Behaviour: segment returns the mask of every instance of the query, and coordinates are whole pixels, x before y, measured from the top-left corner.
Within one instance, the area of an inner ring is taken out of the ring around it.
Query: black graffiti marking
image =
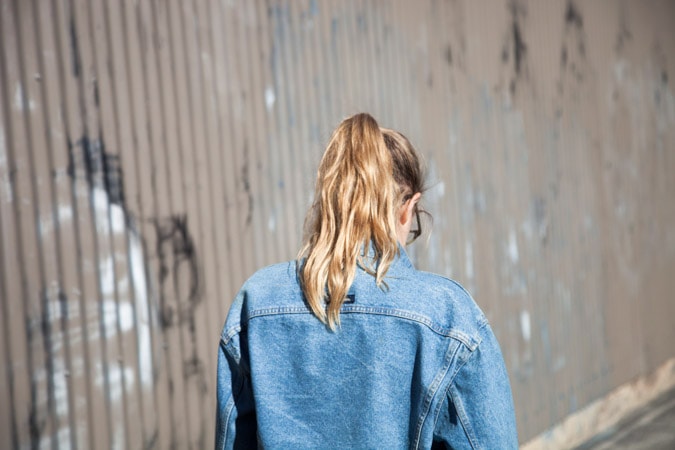
[[[196,248],[192,237],[188,230],[186,214],[182,214],[163,219],[153,220],[157,237],[156,252],[159,259],[160,307],[160,323],[164,329],[174,325],[188,323],[192,332],[194,328],[194,309],[201,300],[201,282]],[[167,285],[170,278],[173,282],[173,287],[178,297],[176,306],[169,305],[165,294]],[[185,296],[181,292],[181,273],[183,273],[187,267],[188,290]]]
[[[518,20],[514,17],[512,24],[512,36],[513,44],[514,62],[515,72],[518,77],[521,73],[523,61],[527,50],[527,47],[523,39],[522,34]]]
[[[627,42],[631,41],[633,37],[631,32],[628,27],[625,16],[625,12],[622,7],[621,15],[619,31],[616,42],[615,49],[617,53],[622,52]]]
[[[570,26],[574,26],[576,28],[580,30],[583,28],[583,19],[581,15],[577,9],[572,1],[568,1],[566,8],[565,19],[566,25]]]
[[[37,409],[37,394],[32,386],[31,388],[31,407],[29,415],[29,432],[31,439],[32,447],[36,449],[41,441],[41,436],[43,433],[46,426],[46,418],[39,419]]]
[[[193,342],[193,355],[188,359],[183,362],[183,375],[185,379],[196,378],[198,391],[202,394],[206,394],[208,390],[207,382],[205,374],[206,372],[204,363],[197,355],[195,342]]]
[[[81,63],[79,47],[74,17],[72,14],[70,17],[69,31],[70,29],[70,44],[73,74],[75,77],[79,77],[81,70]]]
[[[542,246],[546,246],[548,241],[547,211],[546,200],[543,198],[538,196],[534,198],[533,207],[532,205],[534,219]]]
[[[575,29],[578,39],[577,50],[583,59],[586,51],[583,33],[583,19],[579,11],[571,0],[567,4],[565,15],[565,21],[566,33],[569,28]]]
[[[98,82],[95,78],[93,81],[93,87],[94,101],[97,108],[100,106],[100,102],[99,87]]]
[[[157,237],[156,249],[160,267],[159,280],[159,323],[163,331],[174,326],[187,326],[190,336],[189,347],[185,349],[186,354],[179,356],[182,360],[182,375],[185,380],[190,380],[197,387],[198,395],[203,399],[208,391],[207,381],[204,362],[198,357],[196,335],[195,309],[202,299],[201,290],[201,280],[196,247],[188,228],[187,217],[184,213],[161,219],[154,219],[154,223]],[[167,296],[167,291],[172,284],[176,299],[170,305]],[[174,380],[172,374],[168,380],[170,397],[174,395]],[[185,281],[188,288],[187,292],[180,287],[185,287]]]
[[[72,179],[76,179],[81,176],[86,179],[91,188],[102,187],[108,195],[109,202],[119,205],[126,211],[123,181],[123,172],[118,155],[109,154],[105,150],[105,145],[102,138],[90,139],[86,134],[74,143],[68,138],[69,159],[68,172]]]
[[[35,449],[39,444],[47,426],[47,418],[51,416],[55,410],[55,391],[54,378],[55,374],[52,329],[52,320],[50,312],[50,297],[47,289],[43,288],[40,293],[41,307],[39,318],[32,316],[26,323],[28,342],[30,348],[28,358],[32,358],[32,349],[37,336],[36,329],[39,324],[45,356],[45,366],[47,385],[47,405],[38,399],[38,384],[35,371],[31,375],[31,396],[28,423],[29,433],[32,445]],[[58,302],[61,308],[62,320],[66,318],[64,310],[67,306],[67,296],[59,287],[57,295]]]
[[[249,162],[249,157],[248,146],[246,142],[244,145],[244,161],[241,170],[241,181],[245,192],[247,197],[248,206],[246,218],[246,226],[250,225],[252,221],[252,215],[253,211],[254,203],[253,195],[251,190]]]
[[[516,90],[516,86],[519,80],[524,73],[524,69],[527,53],[527,45],[524,39],[521,27],[522,18],[526,13],[524,6],[513,0],[509,6],[511,21],[510,29],[501,53],[501,59],[504,64],[508,64],[512,54],[513,57],[513,78],[511,79],[509,88],[513,96]]]
[[[583,71],[586,51],[585,36],[583,26],[583,17],[573,2],[571,0],[567,2],[563,20],[564,20],[564,27],[563,44],[560,53],[560,66],[561,78],[558,82],[557,91],[561,96],[565,89],[563,79],[566,72],[570,74],[579,83],[583,81],[584,77]],[[573,50],[576,42],[576,52]]]
[[[452,47],[449,45],[447,45],[444,55],[446,63],[450,66],[452,66],[453,62],[453,56]]]
[[[145,444],[144,449],[149,450],[157,448],[158,436],[158,430],[155,429],[155,430],[151,436],[147,439]]]

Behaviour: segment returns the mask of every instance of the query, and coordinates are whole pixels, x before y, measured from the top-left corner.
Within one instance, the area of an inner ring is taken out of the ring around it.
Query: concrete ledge
[[[538,450],[569,449],[580,445],[599,433],[615,425],[622,420],[675,386],[675,357],[663,363],[654,373],[637,378],[617,388],[604,397],[592,403],[586,407],[569,416],[562,422],[548,430],[521,446],[522,450]]]

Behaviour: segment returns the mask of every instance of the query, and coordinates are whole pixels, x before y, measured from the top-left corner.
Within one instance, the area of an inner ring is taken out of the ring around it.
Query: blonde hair
[[[422,177],[418,159],[412,146],[402,134],[388,129],[381,129],[373,117],[364,112],[345,119],[333,133],[319,165],[314,201],[305,218],[305,239],[299,254],[299,278],[307,304],[316,317],[333,330],[340,323],[339,312],[356,274],[356,264],[375,277],[376,285],[382,287],[384,277],[399,251],[396,229],[396,215],[402,199],[422,190]],[[372,245],[373,259],[367,257]]]

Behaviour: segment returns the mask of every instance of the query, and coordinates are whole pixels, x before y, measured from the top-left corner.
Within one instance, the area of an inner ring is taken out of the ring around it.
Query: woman
[[[403,247],[419,234],[419,203],[423,189],[423,176],[414,148],[400,132],[381,128],[369,114],[358,114],[343,121],[333,134],[320,163],[314,202],[306,218],[306,238],[298,260],[265,268],[253,275],[242,287],[231,308],[221,336],[218,363],[216,448],[429,448],[440,443],[449,448],[518,448],[511,392],[499,346],[483,313],[460,285],[448,278],[415,270]]]

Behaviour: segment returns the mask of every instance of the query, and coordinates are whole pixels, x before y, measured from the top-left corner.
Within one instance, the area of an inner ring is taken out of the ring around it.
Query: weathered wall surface
[[[213,438],[215,356],[219,332],[235,290],[258,266],[295,257],[318,160],[331,130],[348,114],[368,110],[383,124],[405,132],[425,157],[431,179],[425,201],[434,218],[432,235],[410,251],[419,267],[456,278],[472,292],[495,327],[512,378],[521,441],[529,438],[636,375],[648,373],[675,353],[675,97],[675,4],[671,1],[511,1],[218,1],[2,0],[0,4],[0,406],[0,448],[206,448]]]

